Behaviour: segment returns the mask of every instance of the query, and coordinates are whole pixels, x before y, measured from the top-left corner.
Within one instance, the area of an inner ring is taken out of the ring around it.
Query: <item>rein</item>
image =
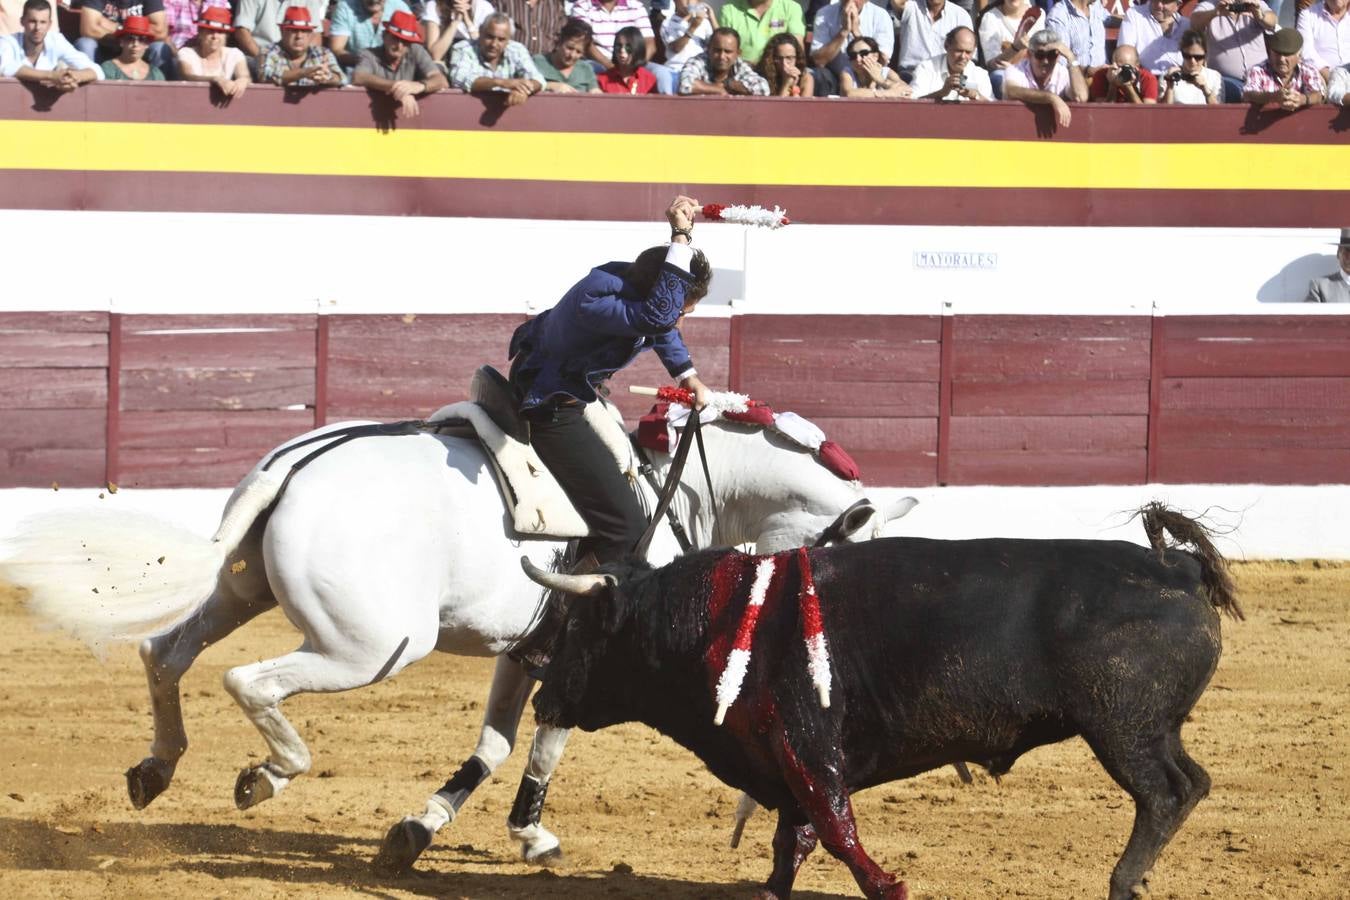
[[[646,530],[635,546],[633,552],[640,557],[645,558],[662,516],[667,514],[683,552],[688,552],[693,546],[685,529],[679,523],[669,506],[678,487],[691,446],[696,441],[698,445],[701,463],[708,490],[710,507],[712,511],[714,532],[720,531],[720,523],[716,500],[712,485],[706,450],[701,431],[701,421],[698,411],[693,410],[678,444],[664,485],[659,491],[657,504]],[[654,486],[654,479],[648,470],[647,474]]]

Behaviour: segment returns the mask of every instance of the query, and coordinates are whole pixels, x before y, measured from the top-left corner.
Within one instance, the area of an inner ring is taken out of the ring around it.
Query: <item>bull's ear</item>
[[[845,512],[839,524],[838,540],[845,540],[868,524],[876,513],[875,508],[869,500],[857,504]]]
[[[889,522],[903,517],[920,503],[917,499],[911,496],[906,496],[893,501],[887,505],[884,514],[883,520]]]

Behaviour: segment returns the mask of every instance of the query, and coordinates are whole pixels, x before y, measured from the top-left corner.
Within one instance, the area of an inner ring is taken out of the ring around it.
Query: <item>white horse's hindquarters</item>
[[[560,544],[530,540],[517,545],[506,537],[506,517],[494,477],[477,442],[423,434],[410,436],[361,438],[322,456],[295,475],[273,513],[262,543],[270,581],[285,614],[319,652],[349,653],[358,645],[387,655],[406,638],[409,643],[394,662],[394,671],[436,649],[467,655],[496,656],[528,628],[541,593],[522,573],[517,560],[523,551],[546,567]]]

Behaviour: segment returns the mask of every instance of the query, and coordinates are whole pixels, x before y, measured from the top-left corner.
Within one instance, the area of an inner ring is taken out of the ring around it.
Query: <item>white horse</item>
[[[267,471],[261,461],[236,488],[210,542],[144,515],[54,512],[27,522],[0,563],[0,578],[29,589],[32,611],[98,647],[114,641],[137,641],[148,679],[155,724],[149,756],[126,773],[132,803],[142,809],[168,787],[188,744],[180,707],[180,680],[202,650],[277,604],[304,637],[294,652],[228,670],[223,684],[268,744],[267,761],[239,773],[234,800],[242,810],[274,796],[312,765],[307,747],[279,706],[297,692],[339,692],[382,681],[435,650],[474,656],[498,656],[516,645],[535,623],[544,595],[520,570],[522,552],[543,569],[553,566],[565,544],[514,536],[488,459],[476,440],[421,432],[359,439],[334,448],[286,478],[295,463],[332,437],[281,453]],[[766,431],[720,422],[704,428],[714,496],[709,496],[698,464],[688,467],[672,505],[697,547],[754,543],[762,553],[810,543],[861,498],[860,485],[839,479],[812,457]],[[445,786],[421,814],[395,826],[386,842],[397,868],[409,866],[474,788],[509,756],[532,682],[520,665],[500,656],[477,748],[457,777],[463,790],[448,804]],[[537,788],[525,801],[527,821],[511,829],[528,860],[558,853],[559,841],[538,822],[543,793],[568,736],[562,729],[539,729],[525,774]],[[846,540],[869,539],[916,502],[907,497],[883,512],[866,503],[844,515],[839,531]],[[648,555],[656,563],[678,553],[670,528],[661,528]],[[652,453],[658,478],[663,478],[671,457]],[[341,423],[304,436],[324,435],[353,423]],[[653,491],[639,484],[650,510]]]

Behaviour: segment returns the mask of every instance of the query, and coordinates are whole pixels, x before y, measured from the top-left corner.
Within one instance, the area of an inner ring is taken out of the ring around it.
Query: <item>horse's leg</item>
[[[528,862],[544,863],[561,858],[560,842],[554,834],[540,824],[549,781],[561,758],[570,732],[566,729],[543,725],[536,729],[528,761],[508,821],[508,830],[511,837],[521,844],[523,859]]]
[[[172,629],[144,640],[138,649],[146,671],[154,719],[154,736],[149,756],[125,772],[130,799],[135,809],[143,809],[169,786],[178,761],[186,751],[188,743],[183,722],[180,699],[180,679],[206,647],[222,639],[253,618],[277,604],[268,584],[255,529],[240,545],[233,557],[246,563],[242,569],[221,577],[212,596],[192,615]]]
[[[328,631],[325,652],[319,652],[308,639],[301,648],[284,656],[230,669],[224,676],[224,685],[259,731],[270,748],[267,762],[242,770],[235,787],[235,805],[245,810],[279,793],[293,778],[309,770],[311,761],[308,748],[278,706],[286,698],[300,692],[338,692],[378,682],[423,656],[430,648],[410,645],[410,640],[380,642],[371,640],[370,635],[350,636]]]
[[[498,656],[477,748],[457,771],[427,802],[425,811],[419,815],[406,817],[390,829],[373,866],[383,874],[396,875],[408,870],[430,844],[435,833],[454,819],[471,794],[511,754],[517,734],[520,718],[533,685],[532,681],[521,666],[505,655]]]

